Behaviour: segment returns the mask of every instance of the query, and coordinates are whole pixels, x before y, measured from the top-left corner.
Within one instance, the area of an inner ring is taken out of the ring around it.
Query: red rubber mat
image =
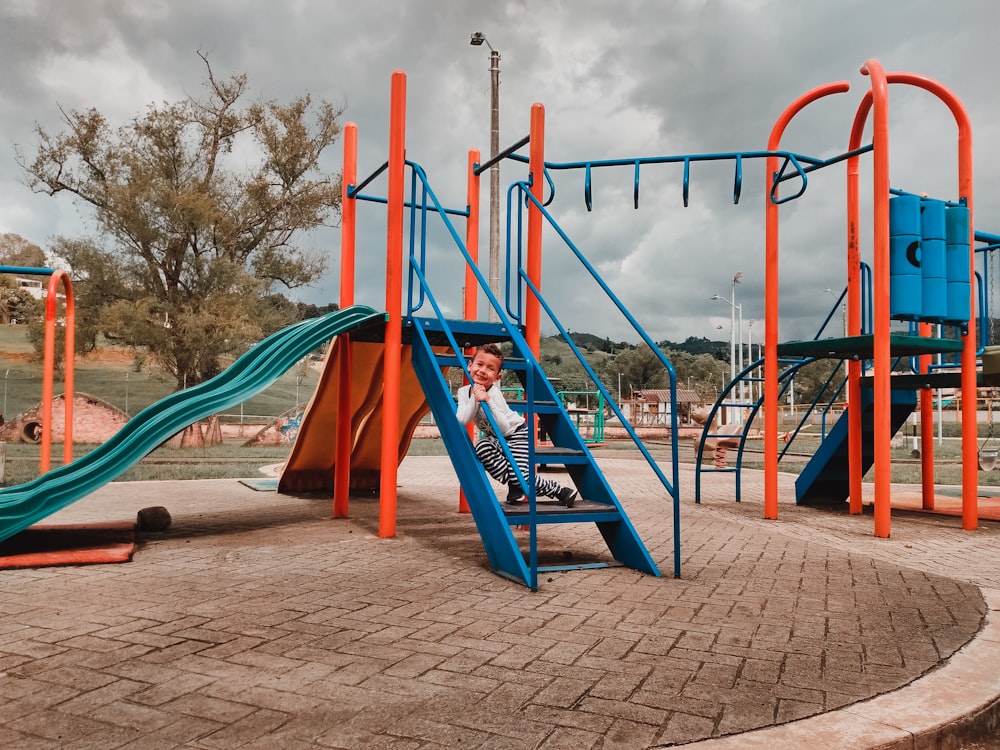
[[[135,542],[135,522],[109,522],[105,523],[70,525],[35,525],[0,543],[0,569],[117,563],[130,561],[134,552]]]

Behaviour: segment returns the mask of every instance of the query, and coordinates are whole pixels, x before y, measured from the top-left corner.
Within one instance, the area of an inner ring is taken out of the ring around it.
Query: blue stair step
[[[849,498],[848,412],[844,411],[796,480],[796,503],[800,505],[833,506],[841,504]],[[861,409],[862,425],[862,475],[874,464],[874,439],[873,394],[871,389],[862,389]],[[891,427],[893,434],[903,425],[916,406],[917,401],[915,392],[906,390],[892,390],[890,411]]]
[[[413,318],[404,326],[412,333],[412,361],[462,487],[493,571],[535,589],[539,570],[564,570],[625,565],[658,577],[660,573],[552,386],[519,330],[494,323]],[[463,365],[462,354],[453,350],[488,341],[511,341],[514,354],[505,360],[504,368],[516,373],[526,396],[531,393],[532,401],[510,401],[512,407],[539,425],[551,445],[537,445],[533,456],[538,467],[562,466],[585,499],[579,499],[572,509],[547,498],[538,498],[532,503],[514,505],[498,502],[495,488],[479,463],[465,427],[455,417],[455,398],[441,368]],[[606,543],[614,562],[544,567],[538,565],[537,536],[533,530],[540,525],[587,523],[596,525]],[[524,552],[511,527],[529,526],[529,550]],[[442,346],[450,347],[448,352],[440,352]]]

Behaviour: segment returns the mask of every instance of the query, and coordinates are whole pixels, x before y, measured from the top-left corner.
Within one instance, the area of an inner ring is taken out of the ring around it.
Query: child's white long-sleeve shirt
[[[499,386],[495,384],[488,389],[488,404],[496,422],[505,437],[510,435],[525,422],[523,415],[511,409],[507,403]],[[492,433],[492,429],[484,411],[479,402],[471,394],[471,385],[465,385],[458,390],[457,398],[458,402],[456,415],[461,424],[467,424],[473,420],[479,429],[488,433]]]

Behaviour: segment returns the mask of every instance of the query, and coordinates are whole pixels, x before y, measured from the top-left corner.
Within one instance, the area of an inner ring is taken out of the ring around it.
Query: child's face
[[[478,351],[475,355],[469,367],[471,377],[474,383],[490,387],[501,378],[502,359],[494,355],[483,351]]]

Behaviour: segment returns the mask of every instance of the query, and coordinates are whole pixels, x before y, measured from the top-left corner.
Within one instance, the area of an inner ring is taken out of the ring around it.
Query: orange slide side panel
[[[339,360],[342,355],[343,337],[337,337],[330,346],[316,390],[305,409],[296,439],[278,482],[278,492],[333,491],[336,447],[337,397],[339,386]],[[351,342],[351,394],[352,428],[351,489],[378,489],[380,476],[383,372],[384,346],[379,342]],[[410,361],[411,348],[404,345],[401,378],[399,462],[406,456],[416,426],[428,411],[429,407]]]

